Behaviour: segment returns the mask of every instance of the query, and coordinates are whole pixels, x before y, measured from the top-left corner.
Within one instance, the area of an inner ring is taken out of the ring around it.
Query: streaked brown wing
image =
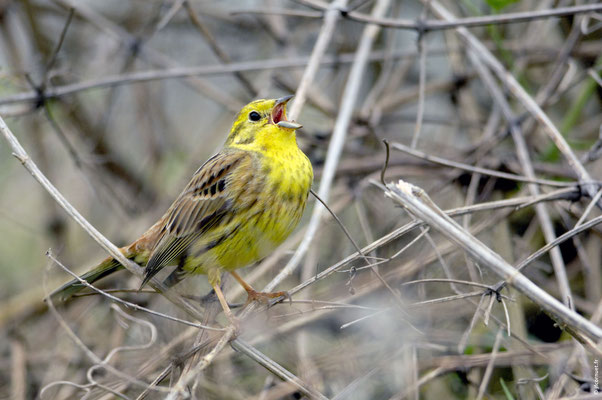
[[[232,199],[238,198],[239,194],[234,191],[241,191],[244,185],[231,185],[230,180],[234,172],[239,168],[250,168],[252,163],[251,155],[246,152],[235,150],[226,150],[210,158],[204,165],[200,167],[184,190],[166,213],[162,236],[152,253],[146,267],[145,276],[142,287],[163,267],[171,265],[181,258],[195,240],[214,227],[228,214],[234,212],[235,205]]]

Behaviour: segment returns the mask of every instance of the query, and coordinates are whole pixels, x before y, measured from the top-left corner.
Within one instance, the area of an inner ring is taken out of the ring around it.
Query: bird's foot
[[[272,299],[282,297],[287,298],[292,305],[292,299],[289,293],[285,291],[273,292],[258,292],[252,289],[251,290],[247,290],[248,296],[246,301],[245,306],[249,304],[254,301],[264,304],[269,304],[269,300]]]

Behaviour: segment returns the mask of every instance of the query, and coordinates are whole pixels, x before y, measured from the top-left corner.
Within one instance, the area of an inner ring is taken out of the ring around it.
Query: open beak
[[[286,104],[292,99],[293,95],[289,95],[276,100],[271,116],[271,121],[276,125],[283,128],[292,129],[296,130],[302,127],[302,125],[292,121],[288,121],[286,118]]]

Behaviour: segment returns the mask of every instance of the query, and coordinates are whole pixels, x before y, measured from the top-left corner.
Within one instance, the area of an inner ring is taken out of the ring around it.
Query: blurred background
[[[89,222],[119,247],[132,242],[161,216],[200,165],[221,148],[236,113],[250,100],[296,94],[319,37],[326,40],[325,54],[316,58],[317,71],[300,103],[298,143],[313,163],[317,192],[328,156],[333,157],[334,179],[327,182],[327,201],[376,267],[353,255],[355,247],[325,211],[313,241],[294,273],[279,283],[277,290],[288,290],[337,264],[337,268],[293,295],[293,302],[260,309],[243,321],[241,337],[301,380],[302,388],[281,379],[244,353],[227,347],[189,388],[192,397],[202,399],[293,399],[307,397],[308,387],[329,399],[553,398],[593,393],[598,353],[580,346],[535,304],[511,288],[497,294],[491,289],[500,279],[435,232],[407,225],[414,220],[378,187],[385,160],[384,138],[392,144],[385,181],[403,179],[422,187],[442,210],[514,199],[512,206],[494,206],[455,219],[513,266],[576,225],[580,218],[593,219],[601,212],[575,184],[580,178],[505,79],[490,81],[468,53],[465,38],[454,29],[421,29],[442,17],[429,3],[464,18],[522,12],[533,14],[523,22],[480,24],[467,29],[543,109],[594,181],[602,177],[601,11],[541,17],[542,9],[585,6],[597,2],[533,0],[336,1],[339,11],[320,1],[74,0],[0,0],[0,114],[42,172]],[[81,274],[107,255],[54,201],[11,154],[7,141],[1,140],[0,153],[0,399],[40,398],[47,399],[94,398],[164,398],[179,376],[211,349],[220,336],[120,306],[117,312],[104,296],[84,296],[57,307],[60,319],[43,302],[44,295],[71,278],[45,255],[48,248],[68,269]],[[599,324],[602,289],[601,227],[597,224],[531,263],[523,272],[544,290],[570,305]],[[240,272],[257,288],[262,288],[285,266],[304,235],[316,201],[312,197],[298,230],[273,256]],[[117,292],[117,296],[180,318],[189,318],[158,294]],[[184,281],[176,290],[198,302],[210,289],[204,275]],[[99,283],[102,288],[136,289],[140,282],[126,271]],[[382,28],[359,20],[370,15],[414,23],[409,29]],[[64,324],[101,360],[117,349],[108,363],[116,369],[101,368],[68,334]],[[502,177],[432,161],[429,156],[514,175]],[[344,135],[340,158],[327,155],[337,124]],[[234,304],[246,298],[235,282],[226,279],[226,295]],[[206,324],[217,327],[228,322],[205,302]],[[552,181],[531,190],[525,182],[529,165],[537,178]],[[543,204],[536,194],[553,193]],[[149,386],[155,379],[163,391]],[[528,158],[521,160],[521,143]],[[521,141],[510,130],[517,127]]]

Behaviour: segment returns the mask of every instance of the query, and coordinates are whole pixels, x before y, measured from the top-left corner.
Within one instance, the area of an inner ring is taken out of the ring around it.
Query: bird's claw
[[[292,304],[292,299],[289,293],[285,291],[275,292],[270,293],[268,292],[258,292],[254,290],[249,290],[247,300],[245,306],[249,304],[254,301],[256,301],[260,303],[269,305],[269,300],[281,297],[285,297],[285,299],[288,299],[290,304]]]

